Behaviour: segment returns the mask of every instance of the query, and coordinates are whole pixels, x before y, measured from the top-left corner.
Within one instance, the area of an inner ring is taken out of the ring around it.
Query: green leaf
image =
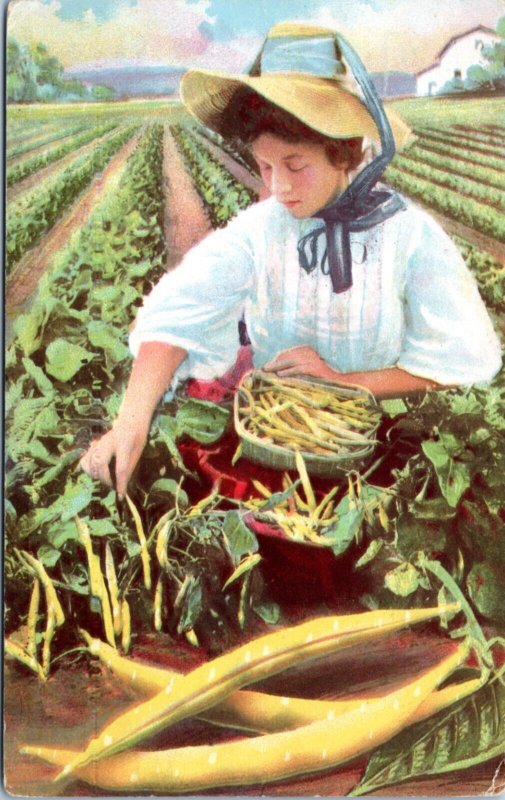
[[[414,513],[401,513],[396,522],[397,538],[397,549],[402,556],[407,559],[411,558],[413,554],[422,549],[431,552],[443,552],[447,538],[447,528],[443,523],[429,519],[424,520],[422,516],[419,519]],[[419,504],[419,506],[424,508],[425,503]]]
[[[422,442],[422,447],[423,451],[437,469],[442,468],[447,465],[450,457],[441,441],[427,440],[429,441]]]
[[[452,507],[456,507],[462,495],[471,484],[469,467],[467,463],[459,461],[452,457],[452,453],[461,451],[462,447],[457,438],[447,434],[439,441],[427,441],[422,443],[422,448],[425,454],[433,464],[435,468],[440,489],[448,504]]]
[[[178,410],[176,416],[176,432],[177,438],[187,435],[198,442],[204,444],[209,444],[215,442],[222,436],[230,417],[230,412],[214,403],[193,399],[184,403]]]
[[[64,382],[68,381],[87,363],[92,360],[94,355],[79,345],[74,344],[62,338],[58,338],[50,343],[46,350],[46,368],[47,372],[58,380]]]
[[[365,552],[358,560],[354,565],[354,569],[359,569],[367,564],[372,561],[381,549],[384,543],[384,539],[375,539],[370,542]]]
[[[285,503],[298,487],[302,481],[298,478],[293,484],[283,491],[272,493],[271,497],[265,498],[264,504],[258,509],[262,512],[272,509],[279,505],[280,507]]]
[[[359,539],[361,529],[365,515],[365,510],[362,503],[357,503],[349,498],[349,495],[345,495],[339,503],[334,512],[337,516],[337,521],[324,529],[323,535],[331,541],[331,548],[334,554],[338,556],[345,552],[351,544]]]
[[[74,521],[70,520],[64,523],[58,520],[58,522],[52,523],[47,532],[47,538],[52,547],[58,550],[68,541],[78,541],[78,532]]]
[[[65,488],[64,493],[52,507],[56,506],[60,512],[62,522],[65,522],[77,515],[88,506],[91,501],[93,493],[92,479],[86,480],[87,476],[83,476],[84,479],[79,479],[77,483],[69,482]]]
[[[60,551],[49,545],[43,545],[37,550],[37,555],[39,559],[45,566],[50,567],[54,566],[58,561],[60,559],[61,553]]]
[[[130,354],[128,347],[122,342],[112,327],[103,321],[93,320],[89,324],[87,330],[89,342],[92,346],[103,349],[105,352],[108,368],[112,367],[117,363],[129,358]]]
[[[281,614],[280,608],[278,604],[274,602],[265,602],[255,602],[253,605],[253,610],[258,617],[268,624],[275,624],[279,621]]]
[[[52,382],[48,379],[43,370],[39,367],[29,358],[26,357],[21,360],[28,375],[32,378],[40,392],[44,395],[52,395],[54,392],[54,388]]]
[[[180,634],[192,628],[200,615],[202,608],[202,587],[199,579],[192,575],[187,575],[184,580],[174,602],[174,610],[180,609],[177,627],[177,632]]]
[[[259,548],[258,542],[256,536],[247,526],[244,522],[241,513],[235,510],[227,511],[223,526],[223,534],[227,543],[234,564],[238,564],[240,560],[244,555],[257,552]]]
[[[176,500],[180,507],[186,508],[189,503],[189,499],[187,493],[181,488],[179,483],[173,479],[159,479],[153,483],[149,492],[149,503],[155,499],[165,499],[166,501],[167,496]]]
[[[505,586],[502,572],[495,569],[492,563],[475,563],[467,576],[467,586],[470,597],[478,611],[485,617],[501,625],[505,625]]]
[[[379,748],[372,754],[363,777],[350,794],[355,797],[368,794],[380,788],[423,776],[440,774],[474,766],[495,758],[502,757],[505,751],[505,686],[498,679],[487,684],[472,695],[436,715],[410,727]]]
[[[111,520],[107,518],[96,519],[84,518],[88,525],[91,535],[99,537],[110,536],[116,534],[117,532],[115,527]]]
[[[410,563],[405,563],[400,565],[386,574],[384,579],[384,583],[387,588],[396,595],[403,597],[407,596],[414,592],[419,587],[420,581],[420,574],[416,568]]]
[[[394,398],[392,399],[387,399],[381,400],[380,404],[383,410],[391,417],[395,417],[408,412],[408,408],[404,401],[400,398]]]

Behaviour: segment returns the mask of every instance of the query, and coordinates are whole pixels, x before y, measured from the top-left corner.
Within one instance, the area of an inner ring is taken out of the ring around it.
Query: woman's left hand
[[[308,375],[314,377],[335,380],[338,374],[325,362],[313,348],[307,345],[301,345],[281,351],[271,361],[264,365],[263,370],[274,372],[279,376]]]

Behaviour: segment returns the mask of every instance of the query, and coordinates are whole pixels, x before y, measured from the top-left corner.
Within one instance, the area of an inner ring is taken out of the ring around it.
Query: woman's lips
[[[288,208],[292,207],[298,204],[301,201],[294,200],[292,201],[281,201],[284,206]]]

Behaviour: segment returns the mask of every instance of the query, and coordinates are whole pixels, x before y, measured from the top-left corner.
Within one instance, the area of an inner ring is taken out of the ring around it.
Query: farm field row
[[[75,200],[79,192],[90,183],[94,175],[102,169],[110,159],[135,133],[137,126],[130,126],[113,133],[100,142],[89,155],[81,156],[60,174],[50,178],[32,193],[22,196],[8,208],[6,220],[6,268],[8,274],[27,250],[36,245],[58,218]]]
[[[73,151],[94,140],[99,138],[112,130],[117,126],[113,122],[108,124],[99,126],[87,131],[83,131],[72,137],[68,137],[65,142],[45,150],[39,155],[28,157],[19,162],[14,166],[8,167],[6,171],[6,182],[9,187],[20,181],[48,165],[57,161]]]

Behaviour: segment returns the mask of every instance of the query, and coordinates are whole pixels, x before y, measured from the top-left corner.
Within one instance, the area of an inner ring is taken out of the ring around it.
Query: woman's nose
[[[291,190],[291,182],[287,173],[283,170],[272,170],[271,179],[271,192],[277,196],[281,196],[287,193]]]

